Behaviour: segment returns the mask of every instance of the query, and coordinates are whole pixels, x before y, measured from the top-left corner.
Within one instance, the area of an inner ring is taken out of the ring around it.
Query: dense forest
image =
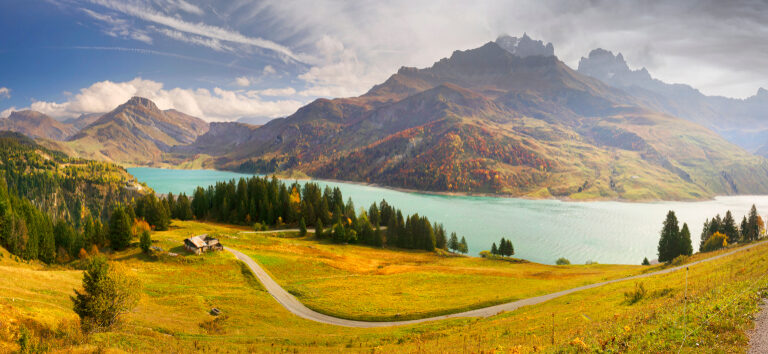
[[[130,203],[132,199],[142,195],[141,191],[131,183],[132,178],[124,169],[112,164],[72,158],[60,152],[48,150],[40,146],[31,139],[21,134],[8,132],[0,132],[0,244],[13,254],[23,259],[38,259],[48,263],[56,261],[65,262],[93,251],[93,247],[107,244],[107,228],[102,224],[114,207],[123,203]]]
[[[64,219],[74,226],[81,229],[89,216],[94,219],[105,220],[109,213],[117,204],[129,202],[132,198],[141,195],[132,178],[123,168],[113,164],[69,157],[60,152],[46,149],[22,134],[9,132],[0,132],[0,176],[5,180],[8,190],[31,201],[34,205],[55,219]]]
[[[191,201],[183,194],[175,198],[171,195],[158,202],[175,217],[182,219],[193,218],[233,224],[254,225],[258,228],[292,225],[314,226],[317,238],[326,238],[339,243],[357,243],[381,247],[386,246],[423,250],[448,249],[445,229],[441,224],[431,223],[428,218],[417,214],[404,216],[402,211],[390,205],[384,199],[379,203],[374,203],[366,210],[356,210],[351,198],[345,202],[340,189],[326,187],[322,189],[315,183],[298,184],[286,184],[277,179],[254,176],[250,178],[218,183],[207,188],[197,187]]]

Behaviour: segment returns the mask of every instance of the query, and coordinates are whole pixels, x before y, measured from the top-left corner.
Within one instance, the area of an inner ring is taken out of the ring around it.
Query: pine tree
[[[307,232],[307,230],[305,222],[303,216],[299,221],[299,232],[300,236],[305,236]]]
[[[498,250],[495,241],[492,245],[491,250],[491,254],[496,255],[498,254]]]
[[[641,265],[646,266],[650,265],[650,263],[647,257],[645,257],[641,264]]]
[[[745,237],[746,241],[753,241],[759,239],[759,230],[758,217],[755,205],[753,204],[750,210],[749,215],[747,221],[747,232]]]
[[[679,247],[680,249],[680,233],[677,219],[673,211],[669,211],[663,225],[658,246],[658,258],[660,262],[670,262],[680,254]]]
[[[109,224],[109,236],[112,249],[119,250],[125,249],[129,245],[131,238],[131,231],[130,231],[132,224],[130,217],[123,206],[117,206],[113,212]]]
[[[459,251],[464,254],[468,253],[468,245],[463,235],[460,242]]]
[[[680,237],[679,254],[690,256],[693,252],[691,237],[689,229],[686,222],[684,223],[682,228],[680,232]]]
[[[318,218],[316,222],[315,229],[315,237],[318,238],[322,238],[324,235],[323,223],[322,219]]]
[[[459,250],[459,246],[460,247],[458,238],[455,232],[452,232],[448,242],[448,247],[451,251],[455,252]]]
[[[151,237],[149,231],[145,230],[141,233],[140,240],[140,244],[139,242],[140,247],[144,253],[149,253],[151,245]]]
[[[728,242],[733,243],[737,241],[738,237],[738,230],[731,212],[730,210],[726,212],[725,216],[722,221],[720,231],[728,237]]]

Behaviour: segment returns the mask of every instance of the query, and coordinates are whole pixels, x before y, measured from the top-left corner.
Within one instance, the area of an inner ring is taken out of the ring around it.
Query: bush
[[[671,264],[674,266],[678,266],[683,264],[687,262],[689,258],[689,256],[683,255],[679,255],[679,256],[672,260]]]
[[[700,248],[701,252],[709,252],[721,249],[727,246],[727,237],[724,233],[716,232],[710,236],[707,240]]]
[[[642,282],[638,283],[635,283],[635,287],[633,291],[626,292],[624,293],[625,301],[628,305],[632,305],[640,301],[646,296],[647,292]]]
[[[569,260],[564,257],[562,257],[558,259],[557,258],[556,265],[569,265],[571,264]]]
[[[262,224],[257,222],[258,223],[254,223],[253,226],[254,231],[268,231],[268,227],[266,224]]]

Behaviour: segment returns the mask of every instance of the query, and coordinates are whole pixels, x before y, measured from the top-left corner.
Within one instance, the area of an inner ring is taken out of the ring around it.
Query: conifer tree
[[[131,230],[132,223],[130,217],[123,206],[120,205],[115,208],[110,219],[109,226],[109,236],[112,249],[119,250],[125,249],[129,245],[131,238]]]
[[[149,231],[145,230],[141,233],[140,240],[140,244],[139,242],[140,247],[144,253],[149,253],[151,245],[151,237]]]
[[[450,238],[448,242],[448,247],[451,251],[455,252],[458,251],[460,246],[458,238],[455,232],[452,232]]]
[[[663,225],[658,246],[658,258],[660,262],[670,262],[680,254],[679,247],[680,249],[680,232],[677,219],[673,211],[669,211]]]
[[[680,245],[678,249],[680,254],[689,256],[692,255],[693,251],[691,237],[689,229],[686,222],[684,223],[682,228],[680,232]]]
[[[492,244],[491,251],[490,249],[491,254],[496,255],[499,253],[495,242]]]
[[[463,235],[460,242],[459,251],[464,254],[468,253],[468,246],[464,236]]]
[[[735,223],[735,221],[730,210],[728,210],[725,215],[720,226],[720,231],[728,237],[728,242],[733,243],[737,241],[738,237],[738,229]]]
[[[305,222],[303,217],[302,217],[299,222],[299,232],[300,236],[305,236],[307,232],[307,230]]]
[[[323,223],[322,219],[318,218],[315,224],[315,237],[318,238],[322,238],[324,235]]]
[[[759,232],[760,228],[758,222],[758,217],[755,205],[753,204],[750,210],[749,215],[747,221],[747,228],[746,241],[753,241],[759,239]]]

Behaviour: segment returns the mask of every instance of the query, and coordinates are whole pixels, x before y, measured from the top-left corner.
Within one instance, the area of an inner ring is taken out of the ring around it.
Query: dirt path
[[[762,309],[755,320],[755,327],[749,334],[750,339],[748,353],[751,354],[759,354],[768,353],[768,299],[763,301]]]
[[[328,324],[348,327],[365,328],[398,326],[439,320],[463,317],[487,317],[495,315],[503,311],[511,312],[521,307],[539,304],[563,296],[580,291],[594,288],[623,281],[645,278],[651,276],[669,273],[688,267],[722,258],[740,252],[748,250],[765,242],[764,241],[736,249],[719,255],[676,267],[669,268],[659,271],[586,285],[536,297],[532,297],[498,305],[452,314],[413,320],[403,321],[373,322],[343,319],[322,314],[308,308],[274,281],[255,261],[248,256],[236,250],[226,247],[224,248],[248,266],[269,292],[281,305],[294,314],[305,319]],[[768,319],[763,334],[764,339],[768,336],[765,332],[768,328]],[[764,340],[764,344],[768,344],[768,340]],[[762,351],[759,353],[767,353],[768,351]]]

